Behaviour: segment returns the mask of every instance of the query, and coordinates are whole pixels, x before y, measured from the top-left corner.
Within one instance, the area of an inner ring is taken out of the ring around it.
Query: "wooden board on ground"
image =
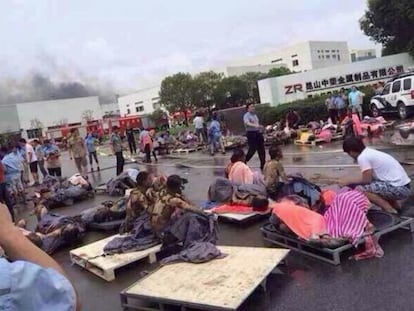
[[[192,153],[203,149],[202,148],[200,145],[199,147],[191,148],[181,148],[170,151],[173,153]]]
[[[121,293],[121,301],[124,308],[139,310],[157,310],[157,309],[137,306],[134,302],[144,302],[155,303],[159,306],[159,310],[165,310],[165,306],[172,305],[181,306],[182,311],[187,307],[200,310],[237,310],[258,286],[265,283],[268,275],[272,273],[280,262],[285,258],[289,251],[283,249],[269,248],[239,247],[222,246],[218,248],[228,256],[222,259],[213,260],[202,264],[178,263],[164,266],[132,285]]]
[[[156,260],[156,253],[160,252],[161,245],[158,245],[145,250],[121,254],[108,255],[102,256],[105,245],[114,238],[121,235],[115,235],[81,247],[70,251],[70,256],[72,263],[76,264],[107,281],[111,281],[115,279],[115,270],[129,264],[148,257],[150,263],[154,263]]]
[[[102,184],[98,185],[98,186],[94,188],[94,192],[97,194],[105,194],[107,189],[107,188],[106,184]]]
[[[326,143],[327,142],[323,139],[316,139],[312,141],[305,140],[301,139],[297,140],[295,140],[295,144],[297,145],[306,146],[315,146],[322,143]],[[333,136],[330,141],[334,141],[338,140],[343,139],[343,135],[341,134],[340,134]]]

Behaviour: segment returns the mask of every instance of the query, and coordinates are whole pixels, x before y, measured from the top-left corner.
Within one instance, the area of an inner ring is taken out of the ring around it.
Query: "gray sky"
[[[0,67],[0,77],[23,79],[33,72],[47,73],[53,80],[110,81],[122,92],[128,89],[137,89],[154,85],[165,75],[181,71],[194,71],[211,68],[237,58],[267,51],[304,40],[347,40],[350,48],[372,47],[373,43],[360,31],[358,21],[366,8],[366,0],[211,0],[207,1],[191,0],[116,0],[0,0]]]

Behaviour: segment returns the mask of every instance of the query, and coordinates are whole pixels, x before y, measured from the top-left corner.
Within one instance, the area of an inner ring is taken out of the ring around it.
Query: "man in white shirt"
[[[201,142],[205,142],[204,131],[204,122],[203,118],[199,112],[198,113],[197,111],[196,116],[193,121],[194,127],[195,125],[196,134],[200,141]]]
[[[26,154],[26,158],[27,162],[29,165],[30,171],[33,177],[34,181],[34,185],[38,185],[39,183],[38,168],[38,159],[35,151],[34,150],[33,146],[29,143],[23,138],[19,141],[22,148],[25,148]]]
[[[356,178],[340,181],[341,185],[357,184],[356,190],[364,192],[370,201],[387,211],[391,213],[397,213],[397,209],[399,208],[398,201],[407,199],[411,194],[410,184],[411,180],[404,169],[397,160],[388,154],[365,146],[360,138],[350,137],[343,142],[343,150],[357,162],[361,169],[362,174]]]

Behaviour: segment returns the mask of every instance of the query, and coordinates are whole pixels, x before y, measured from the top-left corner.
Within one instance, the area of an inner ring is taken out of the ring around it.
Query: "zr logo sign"
[[[291,94],[293,94],[299,92],[303,92],[303,88],[302,84],[293,84],[295,85],[291,85],[285,86],[285,93],[286,95]]]

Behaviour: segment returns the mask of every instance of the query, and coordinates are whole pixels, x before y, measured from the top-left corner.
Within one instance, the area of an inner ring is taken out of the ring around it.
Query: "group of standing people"
[[[212,113],[208,122],[205,122],[203,117],[201,113],[197,112],[193,122],[195,129],[196,136],[199,141],[207,146],[212,156],[218,151],[221,150],[222,153],[225,154],[225,149],[223,139],[223,132],[222,125],[218,119],[218,116],[216,112]]]
[[[360,91],[354,86],[352,86],[347,96],[344,88],[340,92],[330,96],[326,99],[325,104],[327,108],[329,117],[334,125],[341,121],[346,117],[348,110],[355,114],[362,120],[363,116],[362,111],[363,97],[366,95]]]

